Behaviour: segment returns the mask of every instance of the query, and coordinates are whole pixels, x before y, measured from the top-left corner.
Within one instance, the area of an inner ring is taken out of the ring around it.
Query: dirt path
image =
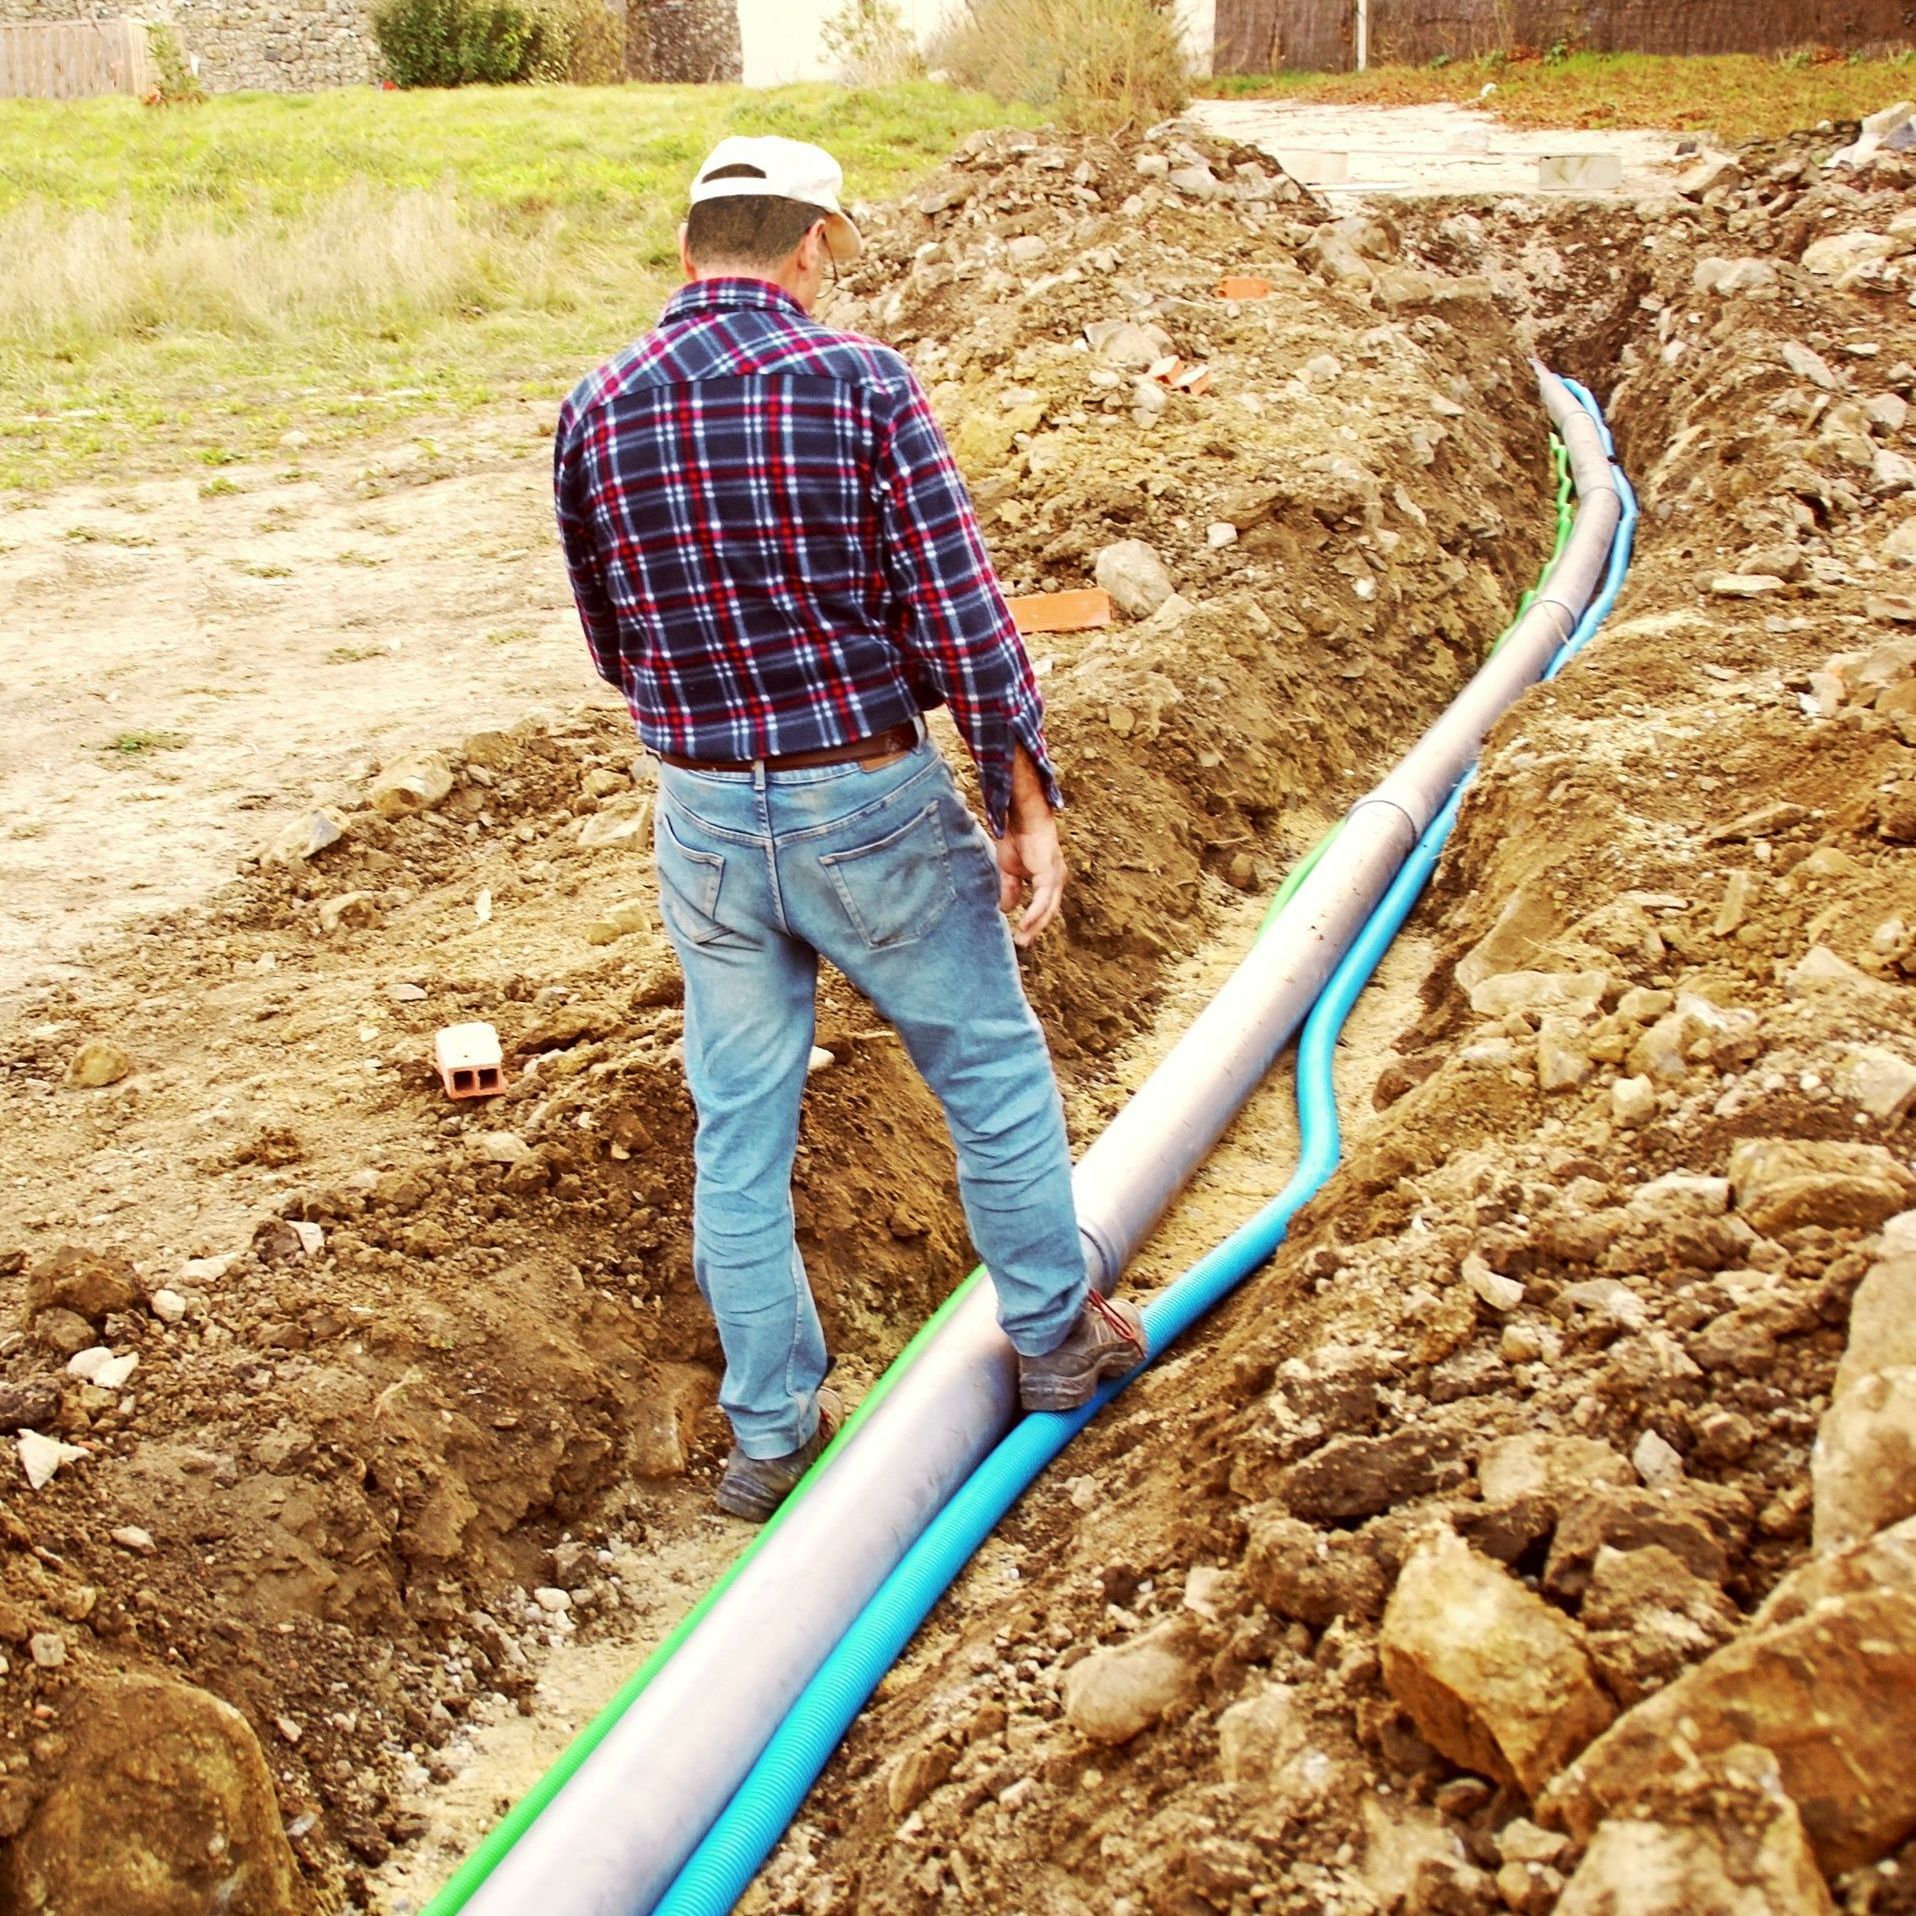
[[[75,954],[103,932],[200,897],[225,880],[293,800],[349,781],[413,738],[445,739],[596,695],[550,529],[544,411],[524,406],[479,419],[440,441],[412,438],[348,460],[300,461],[111,489],[55,491],[0,509],[0,879],[8,900],[0,921],[0,999],[74,972]]]

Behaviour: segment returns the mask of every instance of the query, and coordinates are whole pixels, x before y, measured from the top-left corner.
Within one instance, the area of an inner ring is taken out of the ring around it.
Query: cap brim
[[[825,223],[826,245],[833,261],[841,266],[851,264],[862,256],[865,246],[862,234],[850,218],[842,212],[828,212]]]

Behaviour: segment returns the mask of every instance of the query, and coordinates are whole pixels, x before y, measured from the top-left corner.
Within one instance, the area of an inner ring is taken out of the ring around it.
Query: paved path
[[[1309,104],[1261,100],[1199,100],[1189,108],[1189,119],[1213,135],[1238,139],[1271,153],[1297,179],[1325,196],[1376,194],[1395,196],[1497,195],[1546,192],[1552,197],[1630,199],[1669,190],[1679,165],[1674,152],[1683,135],[1649,131],[1539,131],[1506,127],[1482,110],[1446,103],[1400,107]],[[1540,163],[1562,156],[1613,156],[1583,170],[1587,183],[1554,186],[1540,170]]]

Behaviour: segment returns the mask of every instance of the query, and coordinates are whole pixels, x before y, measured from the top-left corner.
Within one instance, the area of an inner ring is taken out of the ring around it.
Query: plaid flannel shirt
[[[894,350],[814,322],[782,288],[756,279],[691,282],[670,300],[659,327],[579,384],[561,411],[555,442],[556,514],[575,596],[597,672],[623,692],[647,748],[677,756],[732,761],[849,744],[946,702],[978,768],[992,830],[1005,829],[1015,744],[1031,755],[1054,805],[1060,801],[1042,730],[1043,706],[1028,655],[993,573],[962,479],[917,379]]]

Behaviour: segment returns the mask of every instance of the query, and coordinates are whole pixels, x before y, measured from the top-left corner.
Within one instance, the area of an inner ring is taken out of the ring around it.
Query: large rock
[[[1837,1395],[1875,1371],[1916,1365],[1916,1255],[1899,1251],[1881,1258],[1869,1268],[1852,1298],[1847,1347],[1837,1369],[1834,1390]]]
[[[1771,1139],[1740,1141],[1731,1152],[1729,1172],[1739,1211],[1754,1228],[1766,1235],[1808,1225],[1873,1229],[1916,1199],[1916,1178],[1882,1146],[1848,1142]]]
[[[239,1712],[202,1689],[171,1680],[129,1675],[95,1678],[80,1690],[63,1725],[67,1748],[30,1819],[0,1859],[0,1908],[58,1916],[257,1916],[296,1916],[310,1907],[280,1821],[272,1777],[253,1731]]]
[[[1275,1616],[1302,1621],[1320,1630],[1340,1616],[1374,1619],[1382,1610],[1389,1587],[1384,1570],[1365,1540],[1345,1530],[1324,1531],[1285,1515],[1262,1515],[1253,1520],[1246,1556],[1246,1574],[1252,1589]]]
[[[1656,1807],[1660,1814],[1616,1818],[1602,1825],[1555,1907],[1558,1916],[1833,1916],[1834,1906],[1806,1838],[1797,1810],[1779,1786],[1773,1758],[1760,1749],[1738,1748],[1707,1769],[1692,1774]]]
[[[1604,1549],[1632,1551],[1654,1545],[1671,1552],[1692,1574],[1720,1587],[1729,1569],[1727,1543],[1739,1541],[1748,1517],[1747,1506],[1732,1492],[1713,1486],[1678,1481],[1658,1488],[1600,1485],[1568,1500],[1558,1523],[1542,1578],[1545,1589],[1565,1601],[1579,1599],[1588,1587],[1599,1553]]]
[[[1916,1829],[1916,1737],[1910,1736],[1908,1699],[1916,1682],[1916,1519],[1848,1552],[1814,1561],[1785,1578],[1743,1635],[1625,1714],[1556,1779],[1541,1804],[1545,1817],[1588,1839],[1609,1816],[1626,1814],[1677,1775],[1689,1755],[1707,1756],[1750,1743],[1770,1751],[1825,1873],[1859,1867],[1893,1851]]]
[[[1612,1720],[1615,1709],[1596,1684],[1576,1624],[1452,1534],[1441,1534],[1420,1546],[1407,1562],[1385,1614],[1380,1643],[1385,1684],[1432,1746],[1464,1767],[1514,1783],[1532,1795]]]
[[[442,755],[432,750],[416,750],[393,760],[375,776],[368,794],[370,804],[380,816],[391,821],[442,805],[453,789],[453,770]]]
[[[1067,1719],[1080,1733],[1095,1742],[1111,1745],[1127,1743],[1171,1710],[1194,1699],[1200,1678],[1184,1620],[1176,1617],[1127,1643],[1094,1651],[1067,1671],[1063,1688]]]
[[[1313,1745],[1309,1712],[1291,1685],[1271,1684],[1259,1693],[1230,1706],[1218,1719],[1220,1768],[1225,1780],[1264,1804],[1295,1814],[1322,1808],[1325,1797],[1348,1787],[1349,1777],[1325,1750]]]
[[[96,1326],[109,1314],[129,1311],[140,1305],[144,1295],[131,1262],[118,1254],[68,1245],[57,1248],[30,1271],[27,1284],[27,1314],[30,1319],[45,1310],[71,1311]]]
[[[1813,1542],[1819,1554],[1847,1548],[1916,1513],[1916,1367],[1900,1366],[1879,1370],[1856,1379],[1838,1393],[1821,1422],[1810,1461],[1814,1489]]]
[[[1599,1547],[1580,1614],[1593,1662],[1609,1690],[1625,1705],[1635,1703],[1732,1638],[1743,1620],[1720,1588],[1693,1573],[1674,1553],[1656,1544],[1626,1551]]]
[[[1176,587],[1156,550],[1141,540],[1121,540],[1100,550],[1095,563],[1095,580],[1126,615],[1137,620],[1148,617],[1171,597]]]

